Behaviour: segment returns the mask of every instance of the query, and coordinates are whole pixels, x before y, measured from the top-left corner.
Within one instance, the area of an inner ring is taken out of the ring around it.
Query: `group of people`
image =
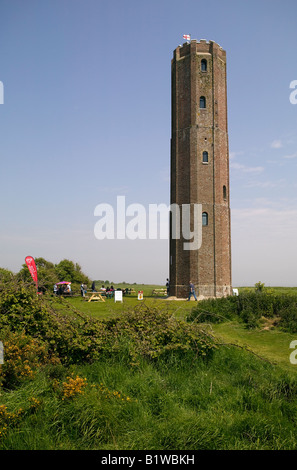
[[[72,284],[68,283],[57,285],[56,283],[54,286],[54,295],[63,295],[71,293],[71,285]],[[108,297],[113,297],[115,289],[113,285],[106,287],[102,285],[99,291]],[[189,301],[193,295],[195,301],[197,301],[194,284],[190,280],[189,285],[189,295],[187,300]],[[80,289],[82,298],[86,295],[87,291],[87,285],[82,282]],[[166,284],[167,292],[167,296],[169,296],[170,286],[170,282],[167,277]],[[94,280],[91,287],[92,292],[97,292],[95,282]],[[132,289],[121,289],[124,295],[129,294]]]
[[[87,285],[83,283],[82,282],[80,289],[81,293],[82,294],[80,295],[84,297],[87,293]],[[103,285],[100,290],[101,293],[106,293],[106,291],[109,292],[114,292],[114,288],[113,286],[106,288]],[[91,290],[93,293],[97,292],[96,285],[95,286],[95,281],[92,282]]]
[[[115,291],[113,290],[115,290],[113,285],[112,284],[109,288],[109,286],[105,288],[105,287],[103,284],[99,290],[100,293],[113,292]],[[98,292],[96,288],[96,285],[94,280],[91,287],[92,292]]]
[[[113,297],[114,293],[115,290],[113,285],[109,286],[105,288],[105,287],[103,284],[100,289],[100,293],[105,295],[108,299],[109,298]],[[93,292],[96,292],[96,290],[93,290],[93,284],[92,287]]]
[[[105,288],[103,284],[99,291],[100,293],[104,293],[107,297],[111,297],[113,295],[115,288],[112,286]],[[81,292],[81,296],[83,296],[84,297],[87,293],[87,285],[83,283],[82,282],[80,290]],[[98,292],[96,288],[95,281],[93,281],[92,284],[91,289],[93,293]]]
[[[105,287],[103,284],[99,290],[99,294],[100,293],[109,298],[113,297],[114,295],[115,290],[121,290],[123,293],[123,295],[127,295],[131,294],[131,289],[127,288],[123,289],[117,288],[119,289],[115,289],[113,285]],[[81,296],[85,296],[87,292],[87,287],[84,283],[81,286]],[[91,287],[91,289],[93,293],[98,292],[95,281],[93,281]]]
[[[69,283],[67,284],[61,284],[59,285],[55,284],[53,289],[54,295],[60,295],[71,294],[71,284]]]

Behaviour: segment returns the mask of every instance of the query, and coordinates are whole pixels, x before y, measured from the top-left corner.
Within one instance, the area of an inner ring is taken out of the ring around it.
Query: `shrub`
[[[256,292],[263,292],[264,290],[265,284],[260,282],[259,280],[259,282],[255,284],[255,288]]]
[[[206,322],[213,323],[217,323],[232,319],[237,313],[238,308],[237,306],[238,302],[237,297],[233,296],[224,297],[213,299],[206,299],[199,301],[192,311],[188,317],[188,321]]]
[[[63,383],[63,387],[62,394],[63,392],[62,400],[64,400],[72,398],[79,394],[83,394],[84,393],[84,389],[87,385],[87,380],[85,377],[84,379],[78,376],[74,377],[67,377],[67,381]]]
[[[37,296],[35,289],[27,289],[22,285],[9,287],[0,294],[0,329],[8,329],[13,333],[22,333],[44,344],[49,357],[53,358],[58,357],[63,364],[90,362],[97,360],[103,355],[119,354],[132,362],[137,363],[140,357],[152,359],[173,352],[185,353],[193,350],[196,356],[207,356],[215,346],[210,337],[204,333],[200,327],[176,319],[166,312],[153,308],[149,308],[144,305],[134,310],[122,314],[120,318],[104,321],[94,319],[74,309],[69,315],[56,310],[47,296]],[[61,305],[70,305],[67,301],[61,299]]]
[[[297,299],[295,295],[277,294],[273,292],[263,291],[265,292],[258,292],[242,294],[238,297],[238,316],[244,321],[248,327],[255,327],[259,325],[259,321],[261,317],[272,318],[277,317],[279,320],[279,324],[285,331],[296,332],[297,330]]]
[[[296,301],[291,303],[291,305],[285,306],[281,309],[279,313],[280,317],[279,326],[285,330],[290,332],[292,333],[296,333],[297,331],[297,303]]]
[[[24,411],[20,408],[17,412],[12,412],[8,411],[7,406],[3,405],[0,405],[0,440],[5,436],[9,428],[13,427],[13,426],[17,425],[23,412]]]
[[[59,356],[64,364],[71,363],[97,358],[104,347],[103,343],[105,335],[105,326],[91,319],[86,315],[76,312],[72,315],[67,315],[60,312],[53,308],[51,302],[47,296],[37,296],[34,288],[26,286],[21,283],[13,285],[7,285],[0,294],[0,330],[8,329],[12,332],[20,332],[45,342],[49,356]]]
[[[7,331],[2,336],[4,339],[5,362],[0,367],[0,384],[4,385],[8,389],[20,384],[23,381],[27,379],[33,378],[36,372],[40,366],[54,360],[49,357],[46,345],[38,340],[27,335],[23,332],[19,333],[14,333]]]
[[[114,321],[114,325],[111,328],[112,335],[115,339],[112,349],[121,353],[125,350],[133,364],[138,364],[141,356],[152,360],[161,357],[165,357],[173,353],[186,353],[190,351],[194,352],[196,356],[206,357],[210,355],[215,346],[213,339],[208,335],[196,324],[191,324],[177,319],[169,313],[165,311],[160,311],[158,308],[148,307],[144,304],[134,310],[125,314],[120,318]]]
[[[209,299],[200,301],[188,317],[188,321],[216,323],[236,318],[242,320],[247,328],[255,328],[259,326],[261,318],[277,318],[279,326],[285,330],[294,333],[297,331],[297,295],[279,294],[269,290],[260,289],[253,291],[243,292],[238,296],[214,299]]]

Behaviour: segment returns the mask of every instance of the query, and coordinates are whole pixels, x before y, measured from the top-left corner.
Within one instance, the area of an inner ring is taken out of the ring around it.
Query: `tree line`
[[[40,257],[35,259],[38,275],[38,288],[42,291],[52,291],[54,284],[63,281],[71,282],[74,288],[79,287],[82,283],[90,285],[91,281],[87,275],[82,272],[82,268],[79,264],[67,259],[63,259],[59,263],[55,264]],[[11,271],[0,267],[0,278],[8,281],[9,279],[14,280],[19,280],[23,282],[31,284],[32,280],[31,275],[25,262],[18,273],[14,273]]]

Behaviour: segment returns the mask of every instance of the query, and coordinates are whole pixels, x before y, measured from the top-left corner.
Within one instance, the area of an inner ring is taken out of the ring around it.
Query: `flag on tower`
[[[190,41],[191,37],[190,35],[186,34],[184,34],[183,37],[185,39],[188,41]]]

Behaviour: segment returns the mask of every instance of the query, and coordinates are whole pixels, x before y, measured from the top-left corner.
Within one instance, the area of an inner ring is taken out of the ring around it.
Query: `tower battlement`
[[[223,59],[226,60],[226,52],[220,45],[215,42],[211,40],[208,41],[204,39],[198,41],[194,39],[189,43],[185,43],[177,47],[174,52],[174,58],[177,60],[184,57],[189,54],[195,53],[200,54],[207,53],[211,54],[216,53]]]

